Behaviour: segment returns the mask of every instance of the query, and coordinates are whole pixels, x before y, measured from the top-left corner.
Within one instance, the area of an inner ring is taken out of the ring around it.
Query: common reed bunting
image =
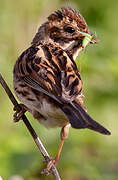
[[[76,58],[82,50],[90,43],[97,43],[98,39],[89,31],[88,26],[86,22],[80,13],[70,8],[63,8],[55,12],[50,15],[45,23],[40,26],[32,42],[30,47],[23,52],[19,57],[15,64],[13,72],[13,76],[14,88],[16,94],[18,98],[24,106],[40,123],[49,128],[61,127],[61,143],[57,154],[55,158],[50,161],[47,166],[46,171],[49,172],[53,164],[57,164],[64,141],[67,138],[70,126],[77,129],[82,129],[87,128],[98,132],[107,135],[111,133],[101,125],[92,119],[88,114],[86,109],[83,104],[82,83],[80,73],[75,62]],[[19,120],[21,116],[17,116],[15,120]]]

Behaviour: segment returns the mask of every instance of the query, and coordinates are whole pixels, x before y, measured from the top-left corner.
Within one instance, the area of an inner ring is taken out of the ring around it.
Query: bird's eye
[[[75,29],[74,28],[69,26],[70,27],[66,27],[65,30],[66,32],[71,33],[75,32]]]

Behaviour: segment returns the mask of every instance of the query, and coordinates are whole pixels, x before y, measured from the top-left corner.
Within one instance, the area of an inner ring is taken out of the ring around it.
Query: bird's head
[[[45,41],[57,44],[58,45],[63,49],[67,51],[73,51],[73,54],[76,53],[77,49],[80,47],[85,47],[89,44],[87,43],[95,43],[98,41],[96,37],[89,31],[88,26],[85,20],[81,14],[75,10],[74,10],[71,8],[63,8],[60,10],[56,11],[53,13],[48,17],[48,21],[41,26],[38,31],[35,37],[34,38],[32,43],[36,44],[37,43],[41,41]]]

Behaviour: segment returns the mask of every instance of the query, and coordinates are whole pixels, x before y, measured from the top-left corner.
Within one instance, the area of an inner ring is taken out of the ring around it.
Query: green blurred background
[[[100,40],[98,45],[90,45],[82,53],[78,60],[77,60],[84,84],[85,104],[90,115],[106,127],[112,132],[112,136],[104,136],[89,130],[80,130],[80,131],[70,128],[69,138],[65,142],[58,166],[62,179],[75,180],[118,180],[118,124],[117,120],[118,114],[118,37],[118,1],[114,0],[110,1],[106,0],[87,0],[89,1],[81,0],[66,1],[62,0],[22,0],[18,1],[14,0],[0,0],[0,71],[12,90],[13,90],[12,77],[12,72],[13,66],[17,58],[23,50],[30,46],[30,43],[39,25],[44,22],[49,14],[62,6],[70,6],[80,10],[87,22],[91,31],[96,33],[96,34]],[[36,180],[53,179],[53,176],[46,177],[45,175],[41,175],[40,172],[45,166],[42,162],[42,157],[22,121],[16,124],[13,123],[13,107],[7,96],[0,85],[0,175],[5,180],[10,180],[12,176],[17,175],[22,176],[24,180]],[[47,149],[51,156],[54,157],[57,151],[60,141],[59,139],[60,129],[55,129],[47,130],[42,126],[27,112],[27,116]]]

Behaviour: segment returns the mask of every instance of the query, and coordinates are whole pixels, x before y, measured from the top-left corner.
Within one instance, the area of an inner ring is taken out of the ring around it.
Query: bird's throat
[[[72,58],[74,60],[76,60],[77,56],[79,56],[79,55],[83,48],[81,42],[74,42],[72,43],[68,46],[69,47],[65,49],[65,50],[71,59]]]

